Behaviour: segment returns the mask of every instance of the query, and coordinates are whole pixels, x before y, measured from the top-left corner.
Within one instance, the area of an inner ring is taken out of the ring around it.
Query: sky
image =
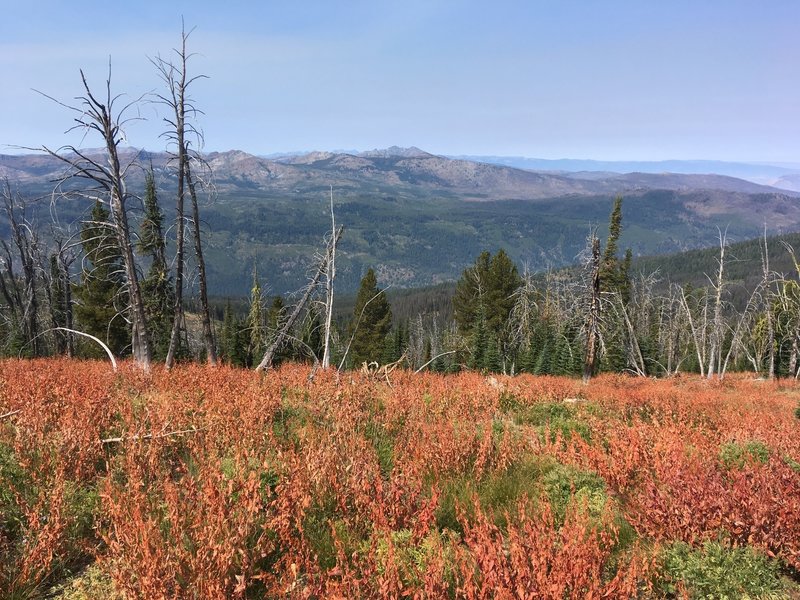
[[[70,105],[81,92],[79,69],[83,69],[93,90],[103,91],[111,62],[112,91],[131,101],[143,98],[127,111],[126,143],[151,150],[163,149],[164,110],[149,95],[163,90],[151,58],[168,57],[180,41],[181,21],[189,28],[190,73],[208,76],[193,83],[192,92],[207,152],[239,149],[255,154],[316,150],[358,150],[413,145],[435,154],[515,156],[609,160],[704,159],[800,163],[800,3],[796,0],[492,0],[385,0],[141,1],[124,3],[2,0],[0,27],[0,153],[20,152],[19,147],[100,146],[100,140],[70,132],[73,114],[46,95]]]

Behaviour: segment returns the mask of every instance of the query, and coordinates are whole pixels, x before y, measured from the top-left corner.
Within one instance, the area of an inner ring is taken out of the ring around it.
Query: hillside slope
[[[418,149],[390,149],[357,154],[317,153],[268,159],[237,151],[207,154],[206,158],[214,174],[212,199],[202,206],[212,294],[243,295],[248,292],[254,262],[274,294],[299,289],[329,226],[328,199],[332,187],[338,221],[346,228],[341,246],[338,283],[343,290],[354,290],[367,267],[374,267],[382,284],[403,288],[455,280],[480,251],[505,248],[516,261],[535,270],[571,264],[584,245],[589,228],[596,225],[603,234],[614,195],[625,196],[623,246],[630,246],[636,255],[660,254],[713,245],[719,228],[728,228],[734,240],[758,236],[765,222],[775,234],[800,230],[800,202],[797,195],[726,176],[634,173],[546,173],[435,156]],[[50,194],[64,167],[52,158],[37,156],[0,156],[0,175],[27,197],[43,196],[37,218],[41,224],[50,221]],[[140,162],[153,164],[160,184],[160,197],[169,217],[174,201],[165,153],[141,153]],[[76,228],[89,209],[87,203],[57,201],[59,220]],[[143,169],[131,169],[129,187],[136,194],[143,188]],[[135,158],[137,150],[125,151],[126,161]]]

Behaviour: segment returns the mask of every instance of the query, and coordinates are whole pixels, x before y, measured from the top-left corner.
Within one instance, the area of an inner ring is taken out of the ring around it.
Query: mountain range
[[[505,248],[518,263],[526,263],[533,270],[573,263],[592,225],[603,235],[614,196],[624,196],[622,245],[631,247],[635,254],[665,253],[713,245],[720,229],[728,229],[730,237],[741,240],[759,235],[766,223],[772,234],[800,231],[800,193],[721,174],[620,172],[605,170],[532,170],[472,159],[437,156],[416,148],[390,148],[357,153],[313,152],[264,158],[241,151],[211,152],[204,156],[213,173],[213,198],[202,206],[212,293],[238,295],[248,292],[254,266],[275,294],[299,288],[330,224],[329,197],[332,189],[337,222],[345,226],[338,269],[339,283],[345,290],[355,288],[365,269],[374,267],[382,284],[403,287],[432,284],[457,278],[481,250]],[[47,196],[40,221],[49,215],[49,193],[64,170],[63,163],[45,155],[0,155],[0,175],[27,197]],[[122,158],[152,165],[158,174],[161,200],[170,217],[173,187],[166,154],[125,149]],[[60,201],[59,219],[76,227],[89,208],[75,201]],[[130,169],[129,187],[133,193],[143,190],[144,169]],[[789,168],[777,178],[793,176]]]

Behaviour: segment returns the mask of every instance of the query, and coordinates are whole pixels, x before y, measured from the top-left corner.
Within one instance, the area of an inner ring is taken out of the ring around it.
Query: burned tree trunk
[[[216,349],[208,304],[206,274],[201,242],[199,213],[197,201],[196,182],[192,175],[190,161],[189,139],[194,138],[201,144],[203,136],[187,119],[198,113],[188,94],[190,84],[206,75],[188,76],[187,64],[192,55],[187,52],[187,41],[190,34],[183,29],[181,35],[181,47],[173,51],[177,58],[175,62],[157,57],[151,61],[159,73],[167,88],[167,93],[157,95],[158,100],[170,109],[171,116],[165,120],[169,127],[164,135],[174,147],[173,158],[177,175],[175,287],[174,317],[166,359],[167,368],[173,366],[179,346],[181,329],[184,321],[183,298],[185,259],[185,194],[187,187],[191,198],[195,255],[198,262],[203,335],[209,363],[217,365]],[[199,159],[195,152],[194,158]]]
[[[334,296],[334,282],[336,274],[335,265],[336,241],[336,231],[334,211],[332,186],[330,194],[331,230],[332,241],[330,245],[330,250],[327,255],[329,261],[325,268],[326,280],[326,306],[324,332],[324,348],[321,368],[326,369],[330,366],[331,352],[330,344],[331,336],[331,325],[333,312]]]
[[[106,97],[104,101],[97,99],[91,91],[83,71],[81,75],[85,96],[80,97],[81,107],[69,107],[78,114],[76,127],[98,133],[103,137],[105,163],[72,146],[65,147],[69,154],[62,154],[43,147],[45,152],[67,164],[71,168],[66,178],[82,178],[93,182],[96,187],[80,194],[98,201],[102,197],[110,209],[114,231],[122,258],[130,306],[129,316],[132,330],[132,353],[137,363],[142,367],[149,370],[151,362],[151,351],[148,340],[147,322],[138,277],[126,206],[128,195],[125,180],[125,174],[129,165],[123,169],[119,156],[118,147],[123,137],[122,126],[125,122],[122,115],[133,103],[116,112],[114,104],[120,97],[111,95],[110,70],[106,84]]]
[[[195,183],[191,173],[189,160],[185,164],[185,171],[186,183],[189,190],[192,206],[192,213],[193,231],[195,255],[199,272],[199,278],[201,309],[201,318],[208,363],[213,366],[217,366],[217,355],[211,321],[207,290],[207,284],[205,264],[202,249],[199,213]]]
[[[600,313],[601,308],[600,301],[600,269],[601,265],[600,256],[600,243],[596,235],[591,236],[591,272],[588,291],[589,295],[588,310],[586,317],[586,347],[582,379],[584,383],[588,382],[595,372],[598,354],[597,349],[599,335]]]
[[[281,347],[293,326],[301,314],[303,308],[307,303],[317,285],[329,262],[333,249],[341,236],[343,229],[340,227],[331,238],[326,251],[325,255],[320,262],[313,276],[305,288],[304,293],[302,297],[293,310],[289,317],[280,329],[274,340],[267,349],[260,363],[256,366],[256,370],[268,370],[272,365],[275,354]]]

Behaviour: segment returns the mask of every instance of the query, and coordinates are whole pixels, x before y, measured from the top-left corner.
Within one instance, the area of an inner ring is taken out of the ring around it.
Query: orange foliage
[[[391,385],[354,373],[319,372],[309,383],[307,366],[287,365],[265,375],[233,369],[188,365],[146,374],[127,364],[116,375],[103,363],[60,360],[14,361],[0,361],[0,415],[19,411],[0,421],[0,445],[9,448],[25,480],[3,480],[20,512],[23,532],[15,538],[0,524],[0,586],[47,580],[56,566],[98,561],[128,598],[367,597],[562,598],[631,597],[646,585],[653,562],[636,547],[618,548],[618,522],[623,516],[643,540],[696,542],[726,534],[732,543],[753,545],[800,570],[800,473],[800,437],[793,413],[800,391],[794,384],[755,382],[741,377],[711,383],[690,378],[660,381],[613,376],[598,376],[588,387],[567,378],[521,376],[490,381],[474,372],[453,376],[394,372]],[[476,496],[472,506],[457,505],[461,532],[444,531],[436,521],[447,482],[462,476],[478,483],[530,457],[545,457],[601,475],[611,496],[598,516],[576,498],[558,520],[544,492],[540,498],[518,497],[501,526]],[[587,438],[513,419],[500,403],[509,396],[522,408],[545,403],[568,406],[592,434]],[[723,464],[719,453],[726,442],[762,441],[770,453],[764,462],[749,457],[738,465]],[[92,490],[98,498],[92,527],[76,533],[75,489]]]

